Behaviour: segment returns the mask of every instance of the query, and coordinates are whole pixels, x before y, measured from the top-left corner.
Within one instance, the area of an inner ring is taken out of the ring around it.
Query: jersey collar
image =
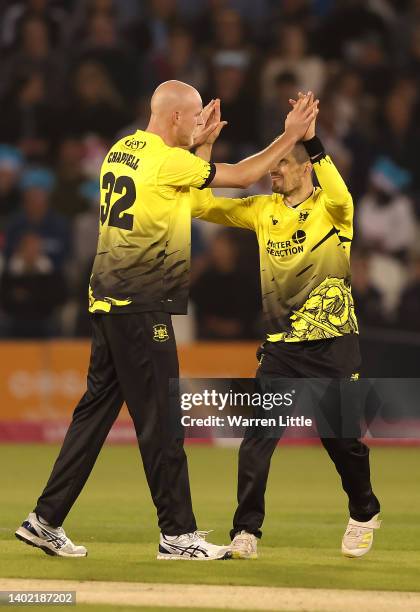
[[[313,197],[314,196],[316,191],[316,187],[314,186],[311,194],[303,201],[291,207],[286,204],[285,203],[282,195],[275,193],[272,194],[275,201],[277,203],[288,210],[292,210],[290,211],[296,210],[303,205],[309,203],[310,199],[311,201]]]

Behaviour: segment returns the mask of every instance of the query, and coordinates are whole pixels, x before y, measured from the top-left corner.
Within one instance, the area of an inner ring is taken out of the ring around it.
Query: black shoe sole
[[[50,556],[59,556],[59,555],[47,547],[45,546],[40,546],[25,538],[19,534],[15,533],[16,538],[24,543],[33,547],[41,549],[45,553]]]
[[[224,554],[225,555],[218,560],[231,560],[232,558],[232,553],[231,551],[228,551]]]

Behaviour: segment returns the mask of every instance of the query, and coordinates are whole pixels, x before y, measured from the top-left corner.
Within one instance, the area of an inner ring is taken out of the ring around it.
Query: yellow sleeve
[[[160,168],[157,179],[158,186],[181,186],[202,188],[209,184],[214,176],[215,172],[215,168],[213,164],[200,158],[181,148],[173,147],[169,152]]]
[[[190,190],[191,198],[191,213],[193,217],[219,224],[227,226],[244,228],[246,229],[255,230],[257,223],[257,208],[254,197],[240,198],[233,198],[215,197],[210,189],[206,189],[202,191],[195,189]]]
[[[314,163],[313,167],[324,196],[325,207],[330,215],[334,224],[343,227],[351,227],[353,219],[353,202],[352,197],[343,179],[329,156],[325,156],[319,161]]]

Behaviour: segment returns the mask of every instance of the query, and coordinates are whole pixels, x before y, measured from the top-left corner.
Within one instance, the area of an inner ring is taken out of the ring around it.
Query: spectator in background
[[[213,68],[213,77],[214,83],[206,93],[203,99],[220,98],[223,102],[223,117],[228,124],[223,133],[223,139],[228,141],[232,146],[232,157],[231,161],[249,154],[255,152],[259,138],[257,122],[258,108],[255,96],[248,96],[246,90],[246,65],[238,64],[219,57]]]
[[[383,44],[379,37],[371,34],[354,46],[351,55],[351,63],[357,70],[363,81],[363,86],[365,93],[379,97],[385,96],[392,84],[393,75],[394,71],[387,58]]]
[[[57,321],[54,316],[59,306],[63,304],[66,298],[66,293],[64,277],[62,271],[56,269],[52,261],[43,251],[43,244],[39,235],[31,233],[22,234],[8,262],[1,278],[0,303],[8,318],[8,332],[11,337],[18,338],[45,338],[58,335],[59,329]]]
[[[212,43],[216,40],[217,22],[220,11],[227,7],[228,0],[200,0],[204,6],[202,11],[196,16],[193,24],[193,28],[195,35],[196,45],[202,48],[209,48]]]
[[[61,141],[58,149],[57,162],[55,168],[56,180],[51,195],[51,206],[57,212],[69,218],[73,218],[80,213],[84,212],[87,207],[86,200],[81,193],[81,187],[85,179],[82,167],[83,149],[83,144],[80,140],[73,138],[68,138]]]
[[[112,13],[94,12],[89,20],[85,40],[75,48],[79,49],[75,57],[76,64],[89,62],[100,65],[105,69],[114,89],[127,101],[134,99],[139,91],[139,82],[136,78],[137,72],[137,64],[130,50],[122,42],[118,34],[116,18]]]
[[[322,92],[326,77],[326,66],[320,57],[308,54],[307,49],[307,36],[303,28],[296,24],[277,24],[275,44],[270,57],[263,68],[261,81],[263,98],[268,101],[274,96],[275,84],[278,75],[287,71],[293,73],[297,79],[298,87],[301,91],[313,91],[317,96]]]
[[[366,2],[366,0],[347,0],[342,2],[333,2],[333,9],[320,25],[316,38],[317,48],[326,58],[335,60],[350,61],[355,53],[360,42],[373,35],[379,38],[387,51],[389,47],[389,31],[386,19],[377,9],[383,2]]]
[[[76,46],[81,45],[86,33],[90,21],[93,16],[102,16],[114,19],[118,18],[118,8],[122,5],[114,0],[76,0],[75,6],[70,16],[69,22],[66,29],[67,33],[66,37],[69,45]]]
[[[409,53],[408,68],[409,72],[415,77],[417,82],[418,87],[420,80],[420,15],[419,13],[416,20],[411,24],[412,30],[409,35],[409,44],[408,55]],[[418,2],[418,12],[420,13],[420,2]]]
[[[93,262],[97,248],[99,226],[98,221],[100,202],[100,192],[98,180],[88,180],[81,185],[80,194],[86,203],[86,211],[77,215],[74,220],[73,229],[73,240],[74,258],[73,265],[74,291],[77,304],[76,309],[74,335],[81,337],[90,337],[91,333],[90,316],[88,310],[88,287]]]
[[[373,285],[370,270],[370,255],[368,252],[353,250],[351,257],[352,291],[354,299],[356,315],[360,328],[369,327],[380,327],[386,324],[381,292]]]
[[[17,245],[21,243],[23,236],[29,233],[37,235],[41,242],[41,251],[49,260],[52,264],[54,269],[60,269],[70,255],[70,234],[68,225],[62,217],[51,209],[49,200],[54,181],[53,175],[45,169],[39,168],[28,170],[23,174],[20,187],[23,193],[23,206],[21,210],[12,215],[6,231],[5,242],[5,256],[8,261],[13,255]]]
[[[2,66],[3,75],[2,79],[6,88],[10,88],[13,84],[16,78],[30,73],[37,72],[43,76],[49,91],[56,95],[60,90],[61,64],[57,56],[57,52],[54,52],[50,42],[47,24],[41,18],[34,16],[26,20],[22,26],[22,35],[20,43],[15,52],[12,53]]]
[[[20,37],[24,23],[34,17],[42,20],[45,24],[47,29],[49,41],[55,46],[60,42],[67,15],[62,8],[54,4],[49,0],[25,0],[27,1],[9,2],[9,6],[2,18],[1,39],[1,46],[9,48],[16,44]]]
[[[238,12],[230,9],[220,9],[215,16],[215,29],[212,40],[206,51],[207,59],[209,64],[239,66],[241,67],[245,74],[245,84],[248,90],[254,97],[258,94],[256,69],[257,63],[257,56],[255,47],[249,42],[249,38],[246,34],[246,28],[243,20]]]
[[[22,77],[17,77],[13,87],[1,103],[0,124],[0,141],[6,142],[18,147],[28,160],[39,161],[44,161],[48,159],[52,142],[56,139],[56,131],[55,112],[48,101],[44,76],[39,72],[31,72]]]
[[[5,145],[0,145],[0,231],[4,230],[6,222],[8,216],[16,211],[20,204],[19,178],[23,163],[23,157],[21,153],[18,149]]]
[[[285,119],[290,110],[290,106],[289,99],[294,99],[298,86],[297,80],[294,73],[286,71],[278,74],[275,80],[272,97],[263,103],[261,118],[261,142],[264,143],[270,142],[279,136],[280,126],[284,125]]]
[[[404,260],[408,252],[412,248],[416,235],[416,219],[412,201],[402,190],[410,183],[410,174],[398,166],[385,156],[377,159],[370,173],[370,184],[369,191],[360,201],[356,211],[356,222],[358,230],[358,238],[364,246]]]
[[[168,80],[175,79],[190,84],[198,90],[203,90],[207,82],[207,77],[206,68],[200,56],[194,52],[194,42],[191,31],[186,28],[181,26],[175,26],[171,31],[168,41],[168,49],[164,52],[152,53],[144,68],[143,81],[146,91],[153,91],[159,83]]]
[[[252,264],[246,259],[248,265],[244,266],[237,237],[233,237],[231,230],[223,230],[215,235],[210,245],[209,259],[208,266],[192,285],[191,298],[196,307],[198,339],[229,340],[238,340],[254,338],[258,337],[257,324],[260,308],[258,300],[259,294],[259,282],[258,273],[251,274]]]
[[[323,100],[323,105],[318,118],[318,130],[321,139],[327,149],[331,152],[331,156],[334,156],[335,163],[345,181],[347,182],[352,162],[352,155],[344,137],[343,128],[345,127],[337,120],[337,108],[332,97],[326,96]]]
[[[125,135],[134,133],[137,129],[145,130],[148,124],[150,112],[150,96],[140,96],[134,106],[134,116],[133,121],[129,124],[125,126],[117,133],[116,140],[123,138]],[[106,150],[103,152],[106,153]]]
[[[355,69],[349,69],[342,72],[340,72],[335,81],[331,85],[332,93],[331,97],[334,107],[336,120],[340,125],[343,134],[347,134],[355,123],[362,124],[365,129],[369,119],[368,110],[364,106],[364,100],[363,82],[360,73]]]
[[[406,82],[399,80],[380,107],[384,109],[380,113],[377,128],[376,148],[381,154],[390,158],[395,163],[411,172],[415,178],[415,183],[420,186],[420,174],[418,170],[417,157],[420,145],[419,129],[415,114],[416,103],[415,90],[413,95],[412,88],[408,87]]]
[[[365,192],[370,167],[374,158],[372,116],[376,112],[375,105],[371,97],[365,95],[362,78],[357,70],[350,67],[346,70],[340,71],[326,86],[326,91],[331,92],[330,101],[332,110],[333,124],[330,123],[330,135],[335,141],[330,145],[338,148],[338,157],[340,166],[345,169],[347,180],[350,184],[355,203]],[[328,132],[329,113],[323,113],[324,117],[319,121]]]
[[[90,270],[97,250],[98,232],[99,231],[98,218],[100,206],[100,192],[98,180],[87,180],[80,185],[79,192],[79,197],[83,198],[85,211],[77,213],[74,219],[73,228],[73,248],[75,265],[78,270],[87,268]],[[86,299],[83,308],[87,312]],[[87,299],[86,285],[84,289]]]
[[[286,1],[272,3],[272,9],[270,12],[271,22],[267,24],[268,29],[272,23],[276,25],[279,23],[300,23],[306,32],[307,32],[314,18],[313,11],[318,9],[317,4],[326,5],[331,0],[323,0],[312,2],[305,0],[284,0]]]
[[[149,0],[145,8],[143,17],[140,21],[132,23],[132,27],[126,28],[126,36],[141,55],[153,50],[158,53],[165,52],[168,47],[168,41],[170,30],[178,20],[177,5],[176,0]]]
[[[396,323],[399,328],[412,331],[420,332],[420,255],[418,251],[412,257],[410,262],[409,281],[406,287],[401,294],[397,312]]]
[[[82,138],[92,133],[110,142],[114,139],[116,134],[130,119],[125,110],[122,98],[113,85],[105,70],[100,64],[85,62],[79,66],[73,78],[73,95],[70,103],[63,114],[62,123],[63,136]]]

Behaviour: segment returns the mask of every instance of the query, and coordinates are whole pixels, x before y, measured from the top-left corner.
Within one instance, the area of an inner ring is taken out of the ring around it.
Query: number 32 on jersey
[[[113,172],[108,172],[103,176],[102,183],[102,189],[107,192],[104,199],[105,203],[101,205],[100,219],[103,226],[108,221],[108,225],[114,227],[124,230],[133,230],[133,215],[125,211],[132,207],[136,199],[136,191],[135,184],[132,178],[128,176],[121,176],[115,177]],[[118,194],[122,196],[114,200],[113,204],[110,204],[114,194]]]

